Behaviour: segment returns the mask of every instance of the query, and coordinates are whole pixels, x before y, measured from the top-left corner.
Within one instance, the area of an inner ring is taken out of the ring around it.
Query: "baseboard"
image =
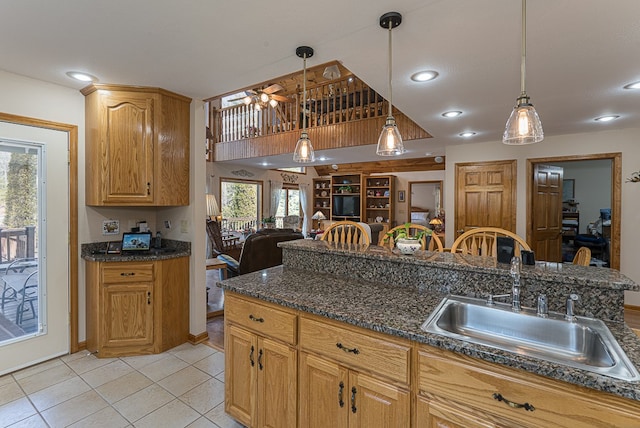
[[[77,352],[88,349],[87,348],[87,344],[86,341],[82,341],[77,343],[77,349],[76,353]]]
[[[206,331],[197,335],[189,334],[188,337],[188,342],[194,345],[206,342],[208,341],[208,332]]]
[[[224,309],[222,309],[220,310],[212,311],[207,313],[207,319],[210,319],[216,317],[225,315],[224,314]]]

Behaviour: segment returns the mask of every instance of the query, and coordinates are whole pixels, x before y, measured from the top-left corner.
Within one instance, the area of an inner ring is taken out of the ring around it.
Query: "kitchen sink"
[[[537,316],[535,310],[524,308],[519,312],[514,312],[510,304],[496,303],[489,306],[485,300],[460,296],[447,296],[437,307],[421,327],[424,331],[541,359],[629,381],[640,381],[640,374],[630,361],[602,320],[578,316],[572,321],[566,321],[563,314],[550,312],[547,318]]]

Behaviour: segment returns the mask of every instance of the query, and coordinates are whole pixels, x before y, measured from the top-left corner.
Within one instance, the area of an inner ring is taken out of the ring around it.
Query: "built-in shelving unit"
[[[331,218],[331,199],[332,201],[331,192],[332,194],[331,185],[331,177],[323,177],[313,179],[313,213],[321,211],[327,220]],[[315,221],[314,222],[313,229],[320,227],[320,223]]]
[[[331,175],[331,219],[336,221],[345,220],[353,221],[357,222],[361,221],[362,203],[361,195],[362,181],[362,176],[359,174],[347,174],[343,175]]]
[[[382,176],[369,176],[365,178],[365,202],[364,200],[365,214],[363,217],[367,223],[379,222],[386,223],[393,227],[394,221],[394,211],[393,196],[395,176],[388,175]]]

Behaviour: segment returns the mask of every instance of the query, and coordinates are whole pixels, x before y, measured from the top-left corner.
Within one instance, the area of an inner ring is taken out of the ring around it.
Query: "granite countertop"
[[[440,292],[412,287],[401,287],[360,279],[279,266],[233,278],[217,283],[223,289],[313,314],[344,322],[349,324],[459,353],[555,379],[636,400],[640,400],[640,382],[629,382],[542,360],[442,336],[422,331],[420,326],[446,295]],[[609,328],[632,363],[640,369],[640,340],[626,324],[617,322],[606,322]]]
[[[130,254],[107,254],[106,250],[108,242],[101,242],[81,244],[81,256],[84,260],[96,262],[119,262],[142,261],[151,261],[164,260],[191,256],[191,247],[190,242],[179,241],[163,239],[161,248],[153,248],[147,252],[143,252]]]

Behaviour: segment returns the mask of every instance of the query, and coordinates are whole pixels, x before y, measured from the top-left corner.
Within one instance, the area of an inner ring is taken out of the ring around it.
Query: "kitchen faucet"
[[[520,281],[521,261],[520,257],[514,256],[511,260],[510,273],[514,280],[512,288],[512,309],[515,313],[521,311],[520,296]]]

